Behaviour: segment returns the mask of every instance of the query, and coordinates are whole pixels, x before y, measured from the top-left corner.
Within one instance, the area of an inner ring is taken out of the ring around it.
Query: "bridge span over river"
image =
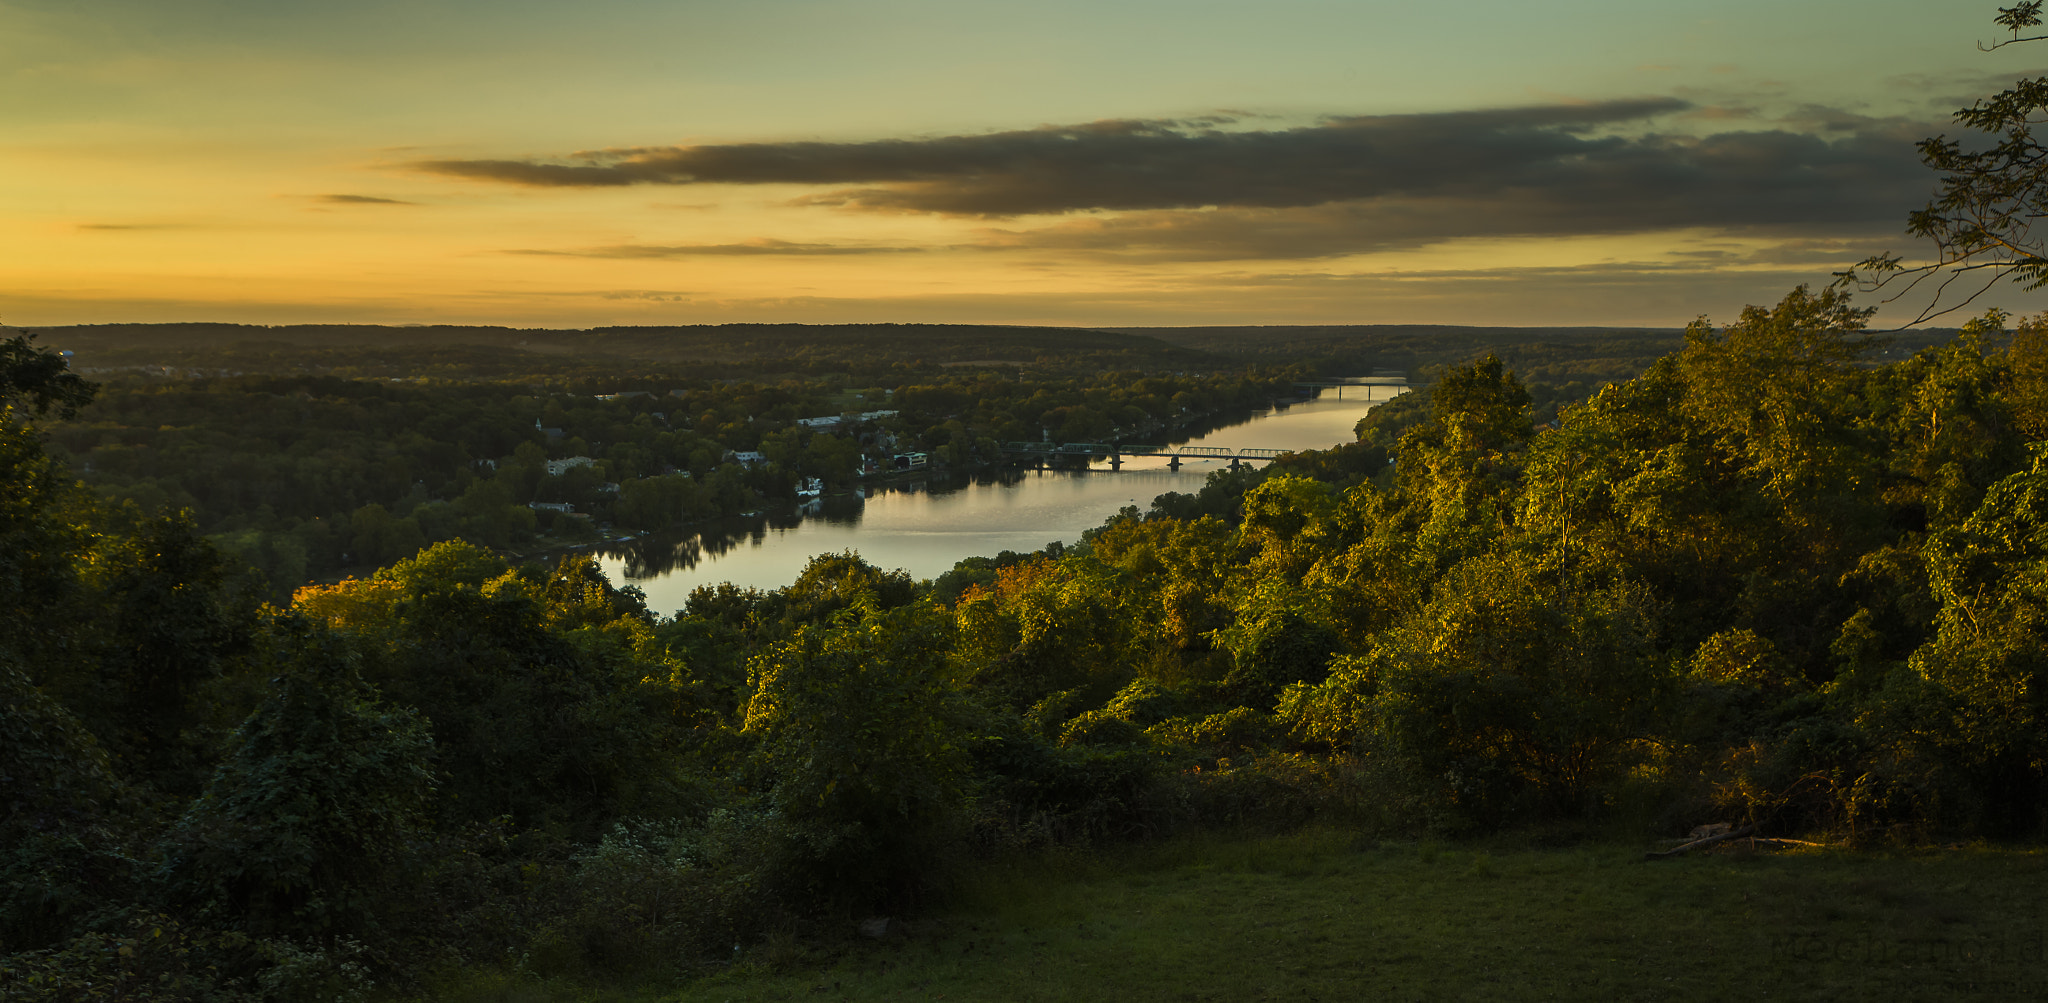
[[[1089,459],[1107,459],[1112,469],[1119,469],[1125,457],[1167,457],[1169,469],[1178,471],[1185,459],[1229,459],[1233,470],[1249,462],[1271,460],[1292,450],[1268,448],[1243,448],[1216,446],[1155,446],[1131,444],[1088,443],[1011,442],[1002,444],[1002,451],[1007,454],[1036,459],[1042,464],[1046,460],[1062,458]]]
[[[1184,460],[1205,460],[1228,459],[1232,470],[1254,461],[1269,461],[1292,450],[1274,448],[1198,445],[1156,446],[1121,443],[1008,442],[1001,445],[1003,453],[1027,459],[1035,459],[1041,467],[1048,461],[1062,458],[1091,460],[1106,459],[1112,469],[1120,469],[1125,457],[1166,457],[1170,469],[1178,471]],[[1296,382],[1294,387],[1318,395],[1324,390],[1336,388],[1338,399],[1347,388],[1366,401],[1387,401],[1410,389],[1403,375],[1377,375],[1369,377],[1352,377]]]

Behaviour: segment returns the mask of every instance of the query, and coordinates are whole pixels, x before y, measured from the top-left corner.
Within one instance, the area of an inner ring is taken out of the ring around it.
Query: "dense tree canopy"
[[[1431,387],[1372,410],[1353,444],[1213,477],[1201,491],[1128,508],[1072,544],[969,560],[932,582],[828,553],[784,589],[700,588],[674,616],[660,616],[582,559],[517,565],[489,547],[494,518],[583,482],[543,467],[557,452],[609,443],[598,477],[680,460],[696,433],[653,421],[648,402],[523,398],[582,446],[517,429],[494,472],[465,446],[414,501],[309,517],[348,523],[347,545],[385,563],[366,577],[301,587],[279,606],[232,555],[243,539],[78,486],[45,437],[111,466],[118,451],[23,404],[0,427],[6,460],[0,781],[8,784],[0,920],[10,979],[154,979],[282,998],[419,973],[430,958],[527,956],[550,970],[693,964],[826,909],[908,908],[977,854],[1219,825],[1281,825],[1323,815],[1396,832],[1472,832],[1529,824],[1625,826],[1649,836],[1732,815],[1774,830],[1848,840],[2048,832],[2048,668],[2038,656],[2048,595],[2048,474],[2041,465],[2042,321],[1983,315],[1946,342],[1880,365],[1846,295],[1800,288],[1721,327],[1698,321],[1677,350],[1541,423],[1530,391],[1497,355],[1446,367]],[[406,448],[425,458],[514,419],[512,399],[331,382],[265,390],[134,386],[108,411],[257,406],[286,450],[221,448],[230,462],[278,462],[308,440],[350,453],[371,441],[333,431],[446,426]],[[764,483],[679,469],[631,481],[612,510],[689,514],[707,491]],[[904,403],[937,409],[1000,407],[977,380],[897,388]],[[110,955],[97,946],[169,922],[178,933],[147,951]],[[800,471],[809,443],[785,425],[759,442]],[[1154,377],[1118,379],[1097,390],[1172,403]],[[691,426],[721,423],[726,391],[706,388]],[[813,406],[736,384],[770,415]],[[62,375],[33,349],[20,372]],[[420,468],[394,464],[393,491]]]

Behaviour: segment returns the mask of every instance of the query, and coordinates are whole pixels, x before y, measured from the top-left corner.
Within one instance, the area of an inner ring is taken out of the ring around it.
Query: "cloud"
[[[1583,134],[1590,130],[1685,109],[1686,102],[1665,98],[1492,111],[1333,118],[1312,126],[1273,130],[1230,130],[1234,116],[1165,120],[1115,120],[977,135],[845,143],[799,142],[614,149],[576,154],[567,164],[537,160],[444,160],[415,162],[414,167],[434,173],[531,186],[599,187],[638,184],[737,184],[888,185],[880,189],[850,189],[819,197],[815,202],[974,215],[1013,215],[1095,209],[1177,208],[1210,205],[1303,205],[1442,185],[1446,174],[1465,175],[1506,155],[1523,164],[1582,155],[1605,144]]]
[[[1781,240],[1793,236],[1863,240],[1833,263],[1837,265],[1875,253],[1901,232],[1906,208],[1926,198],[1925,180],[1909,174],[1894,178],[1809,182],[1796,177],[1779,180],[1725,178],[1709,183],[1678,178],[1664,185],[1651,178],[1586,179],[1572,184],[1431,197],[1365,199],[1298,208],[1230,208],[1158,211],[1068,218],[1036,227],[986,227],[972,246],[983,250],[1095,255],[1107,258],[1166,261],[1301,260],[1408,249],[1459,239],[1573,237],[1692,230]],[[1757,150],[1721,153],[1732,158]]]
[[[1972,70],[1954,70],[1944,73],[1906,73],[1887,76],[1882,81],[1887,87],[1910,93],[1921,95],[1927,106],[1946,114],[1958,108],[1966,107],[2012,86],[2017,80],[2029,80],[2048,76],[2048,68],[2035,68],[2026,70],[1987,72]]]
[[[803,243],[769,239],[738,243],[687,245],[654,245],[632,244],[567,250],[547,249],[515,249],[504,252],[509,254],[624,259],[656,259],[701,256],[747,256],[770,255],[813,256],[857,255],[920,252],[923,248],[916,247]]]
[[[325,194],[316,197],[318,201],[329,204],[406,205],[418,205],[413,202],[389,198],[352,194]]]
[[[800,142],[625,148],[581,153],[563,163],[534,160],[438,160],[414,165],[444,175],[532,186],[791,184],[827,187],[798,204],[995,218],[1092,212],[1235,210],[1244,213],[1325,207],[1357,226],[1383,228],[1391,244],[1485,232],[1562,233],[1637,231],[1666,227],[1893,220],[1928,194],[1927,178],[1898,122],[1805,112],[1804,118],[1829,135],[1782,127],[1699,136],[1648,130],[1657,120],[1698,111],[1680,98],[1659,98],[1432,114],[1336,117],[1295,128],[1240,129],[1236,119],[1122,120],[975,135],[846,143]],[[1136,223],[1150,231],[1220,225],[1188,217]]]

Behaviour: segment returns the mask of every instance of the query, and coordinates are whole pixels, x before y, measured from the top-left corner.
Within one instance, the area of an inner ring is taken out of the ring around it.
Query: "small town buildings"
[[[900,412],[895,410],[878,410],[862,412],[849,411],[839,415],[797,419],[796,424],[815,431],[830,430],[845,426],[877,421],[897,416]]]

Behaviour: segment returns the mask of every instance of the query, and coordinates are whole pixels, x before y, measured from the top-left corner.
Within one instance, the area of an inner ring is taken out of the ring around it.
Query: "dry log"
[[[1686,843],[1672,849],[1663,851],[1646,851],[1644,859],[1651,860],[1679,855],[1700,848],[1728,840],[1750,835],[1756,831],[1757,825],[1751,824],[1727,832]]]

